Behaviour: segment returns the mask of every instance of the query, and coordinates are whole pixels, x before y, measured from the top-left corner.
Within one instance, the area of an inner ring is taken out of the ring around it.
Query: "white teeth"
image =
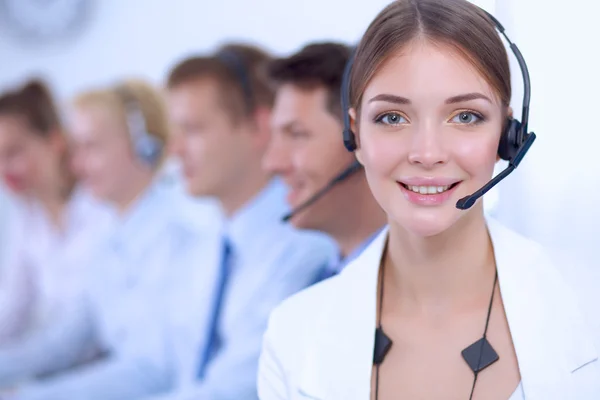
[[[446,191],[450,188],[450,184],[446,186],[407,186],[410,190],[416,193],[423,194],[433,194],[442,193]]]

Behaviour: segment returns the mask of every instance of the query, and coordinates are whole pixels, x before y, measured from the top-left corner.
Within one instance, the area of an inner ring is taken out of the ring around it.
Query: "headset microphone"
[[[457,201],[456,205],[457,209],[466,210],[473,206],[475,202],[511,173],[514,171],[533,143],[535,141],[536,137],[535,133],[530,133],[513,160],[509,161],[509,166],[496,176],[480,189],[472,194],[464,197]]]
[[[362,169],[362,165],[356,159],[352,164],[331,180],[327,185],[317,192],[306,201],[294,209],[282,218],[282,222],[286,222],[305,209],[313,204],[335,187]],[[345,66],[343,73],[340,91],[343,116],[344,129],[346,129],[350,124],[348,112],[348,103],[347,94],[345,88],[347,85],[350,69],[353,62],[353,56],[356,49],[352,46],[350,56]]]
[[[317,192],[307,200],[282,218],[282,222],[287,222],[293,217],[314,203],[326,194],[336,186],[344,181],[361,169],[362,169],[362,165],[358,161],[354,161],[353,163],[330,181],[327,185]]]

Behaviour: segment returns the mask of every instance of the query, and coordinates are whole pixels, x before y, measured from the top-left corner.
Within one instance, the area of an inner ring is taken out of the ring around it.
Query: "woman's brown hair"
[[[388,59],[415,40],[426,40],[451,47],[460,54],[476,68],[495,91],[504,106],[508,108],[511,96],[511,79],[507,52],[493,23],[482,9],[465,0],[396,0],[385,8],[369,26],[357,48],[355,58],[350,77],[350,104],[359,114],[361,100],[366,87],[370,81]]]
[[[59,112],[54,99],[49,88],[46,83],[39,79],[33,79],[25,83],[20,89],[12,90],[0,95],[0,117],[4,116],[18,118],[26,124],[30,129],[30,133],[43,139],[49,139],[56,135],[64,135],[62,124]],[[70,155],[65,144],[65,150],[62,156],[59,168],[62,179],[59,189],[62,197],[66,199],[70,196],[76,184],[76,180],[70,168]]]
[[[61,123],[59,114],[53,98],[47,85],[39,79],[33,79],[19,89],[7,92],[0,96],[0,116],[13,116],[21,118],[28,124],[34,134],[44,137],[48,137],[53,133],[61,129]]]

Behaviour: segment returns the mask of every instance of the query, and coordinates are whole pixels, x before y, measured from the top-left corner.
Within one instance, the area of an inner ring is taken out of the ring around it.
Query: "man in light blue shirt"
[[[291,221],[298,228],[322,231],[334,238],[340,249],[340,258],[323,271],[322,279],[339,273],[343,267],[360,253],[386,224],[386,216],[372,195],[362,168],[356,168],[354,155],[345,150],[342,139],[343,123],[341,104],[340,93],[344,71],[351,54],[351,49],[343,44],[333,43],[318,43],[308,45],[290,57],[276,60],[270,64],[269,75],[277,86],[276,97],[272,117],[273,136],[264,161],[265,168],[281,176],[290,187],[289,202],[292,207],[303,209],[292,216]],[[331,188],[328,193],[306,208],[303,207],[314,195],[329,184],[341,172],[349,168],[353,171]]]
[[[225,217],[222,227],[215,235],[215,246],[199,259],[195,269],[179,272],[173,278],[173,295],[165,301],[167,349],[171,352],[175,389],[164,398],[197,400],[256,399],[256,374],[262,339],[271,310],[287,297],[311,284],[336,252],[335,244],[325,235],[300,231],[281,221],[288,208],[285,199],[287,190],[284,184],[262,169],[262,160],[270,138],[269,122],[273,93],[263,73],[269,56],[259,48],[243,45],[227,45],[213,55],[190,58],[174,67],[167,81],[167,100],[173,125],[172,148],[181,161],[188,192],[193,195],[218,199]]]

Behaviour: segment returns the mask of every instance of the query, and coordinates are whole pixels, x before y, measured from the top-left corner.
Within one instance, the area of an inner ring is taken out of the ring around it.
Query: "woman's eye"
[[[463,111],[465,112],[461,112],[454,117],[451,121],[454,123],[471,125],[472,124],[476,124],[483,121],[483,117],[473,112]]]
[[[386,125],[396,125],[405,123],[408,121],[403,116],[397,113],[386,113],[377,117],[376,120],[377,123],[382,123]]]

